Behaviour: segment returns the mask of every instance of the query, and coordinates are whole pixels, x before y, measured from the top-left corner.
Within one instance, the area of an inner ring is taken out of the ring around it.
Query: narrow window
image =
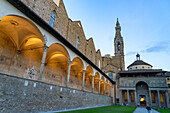
[[[55,21],[55,15],[56,17],[55,12],[54,10],[51,14],[50,21],[49,25],[52,27],[54,27]]]
[[[79,41],[79,37],[77,37],[76,48],[77,49],[78,49]]]
[[[119,41],[118,44],[118,53],[120,53],[121,49]]]

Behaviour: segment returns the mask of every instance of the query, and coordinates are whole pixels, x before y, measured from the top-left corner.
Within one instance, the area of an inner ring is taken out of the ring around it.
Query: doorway
[[[140,95],[140,106],[146,106],[146,96],[144,95]]]

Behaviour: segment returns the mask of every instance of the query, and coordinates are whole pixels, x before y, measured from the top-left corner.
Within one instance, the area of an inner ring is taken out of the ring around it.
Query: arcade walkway
[[[144,107],[137,107],[133,113],[148,113],[147,109]],[[152,111],[151,109],[152,113],[160,113],[156,111],[157,110],[152,109]]]

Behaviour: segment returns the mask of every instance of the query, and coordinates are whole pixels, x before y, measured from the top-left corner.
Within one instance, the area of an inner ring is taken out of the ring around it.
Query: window
[[[79,41],[79,37],[77,37],[76,48],[77,49],[78,49]]]
[[[54,27],[55,21],[55,17],[56,15],[54,10],[51,14],[50,21],[49,25],[52,27]]]
[[[156,103],[155,94],[154,92],[151,92],[152,102],[152,103]]]
[[[132,102],[134,102],[134,92],[132,91],[130,91],[131,101]]]
[[[124,94],[124,101],[127,102],[128,101],[127,96],[127,91],[125,91]]]
[[[160,102],[163,103],[164,103],[163,97],[163,93],[160,93]]]
[[[113,75],[114,74],[110,73],[108,74],[109,78],[113,80]]]
[[[121,49],[119,41],[118,44],[118,53],[120,53]]]

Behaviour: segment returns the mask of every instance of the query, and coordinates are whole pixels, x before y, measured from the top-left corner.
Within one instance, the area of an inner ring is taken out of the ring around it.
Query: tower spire
[[[117,20],[116,27],[119,27],[120,25],[119,20],[118,22],[118,17]]]
[[[116,36],[114,37],[120,36],[121,38],[121,29],[120,24],[118,19],[117,17],[116,28],[115,26],[116,32]]]

